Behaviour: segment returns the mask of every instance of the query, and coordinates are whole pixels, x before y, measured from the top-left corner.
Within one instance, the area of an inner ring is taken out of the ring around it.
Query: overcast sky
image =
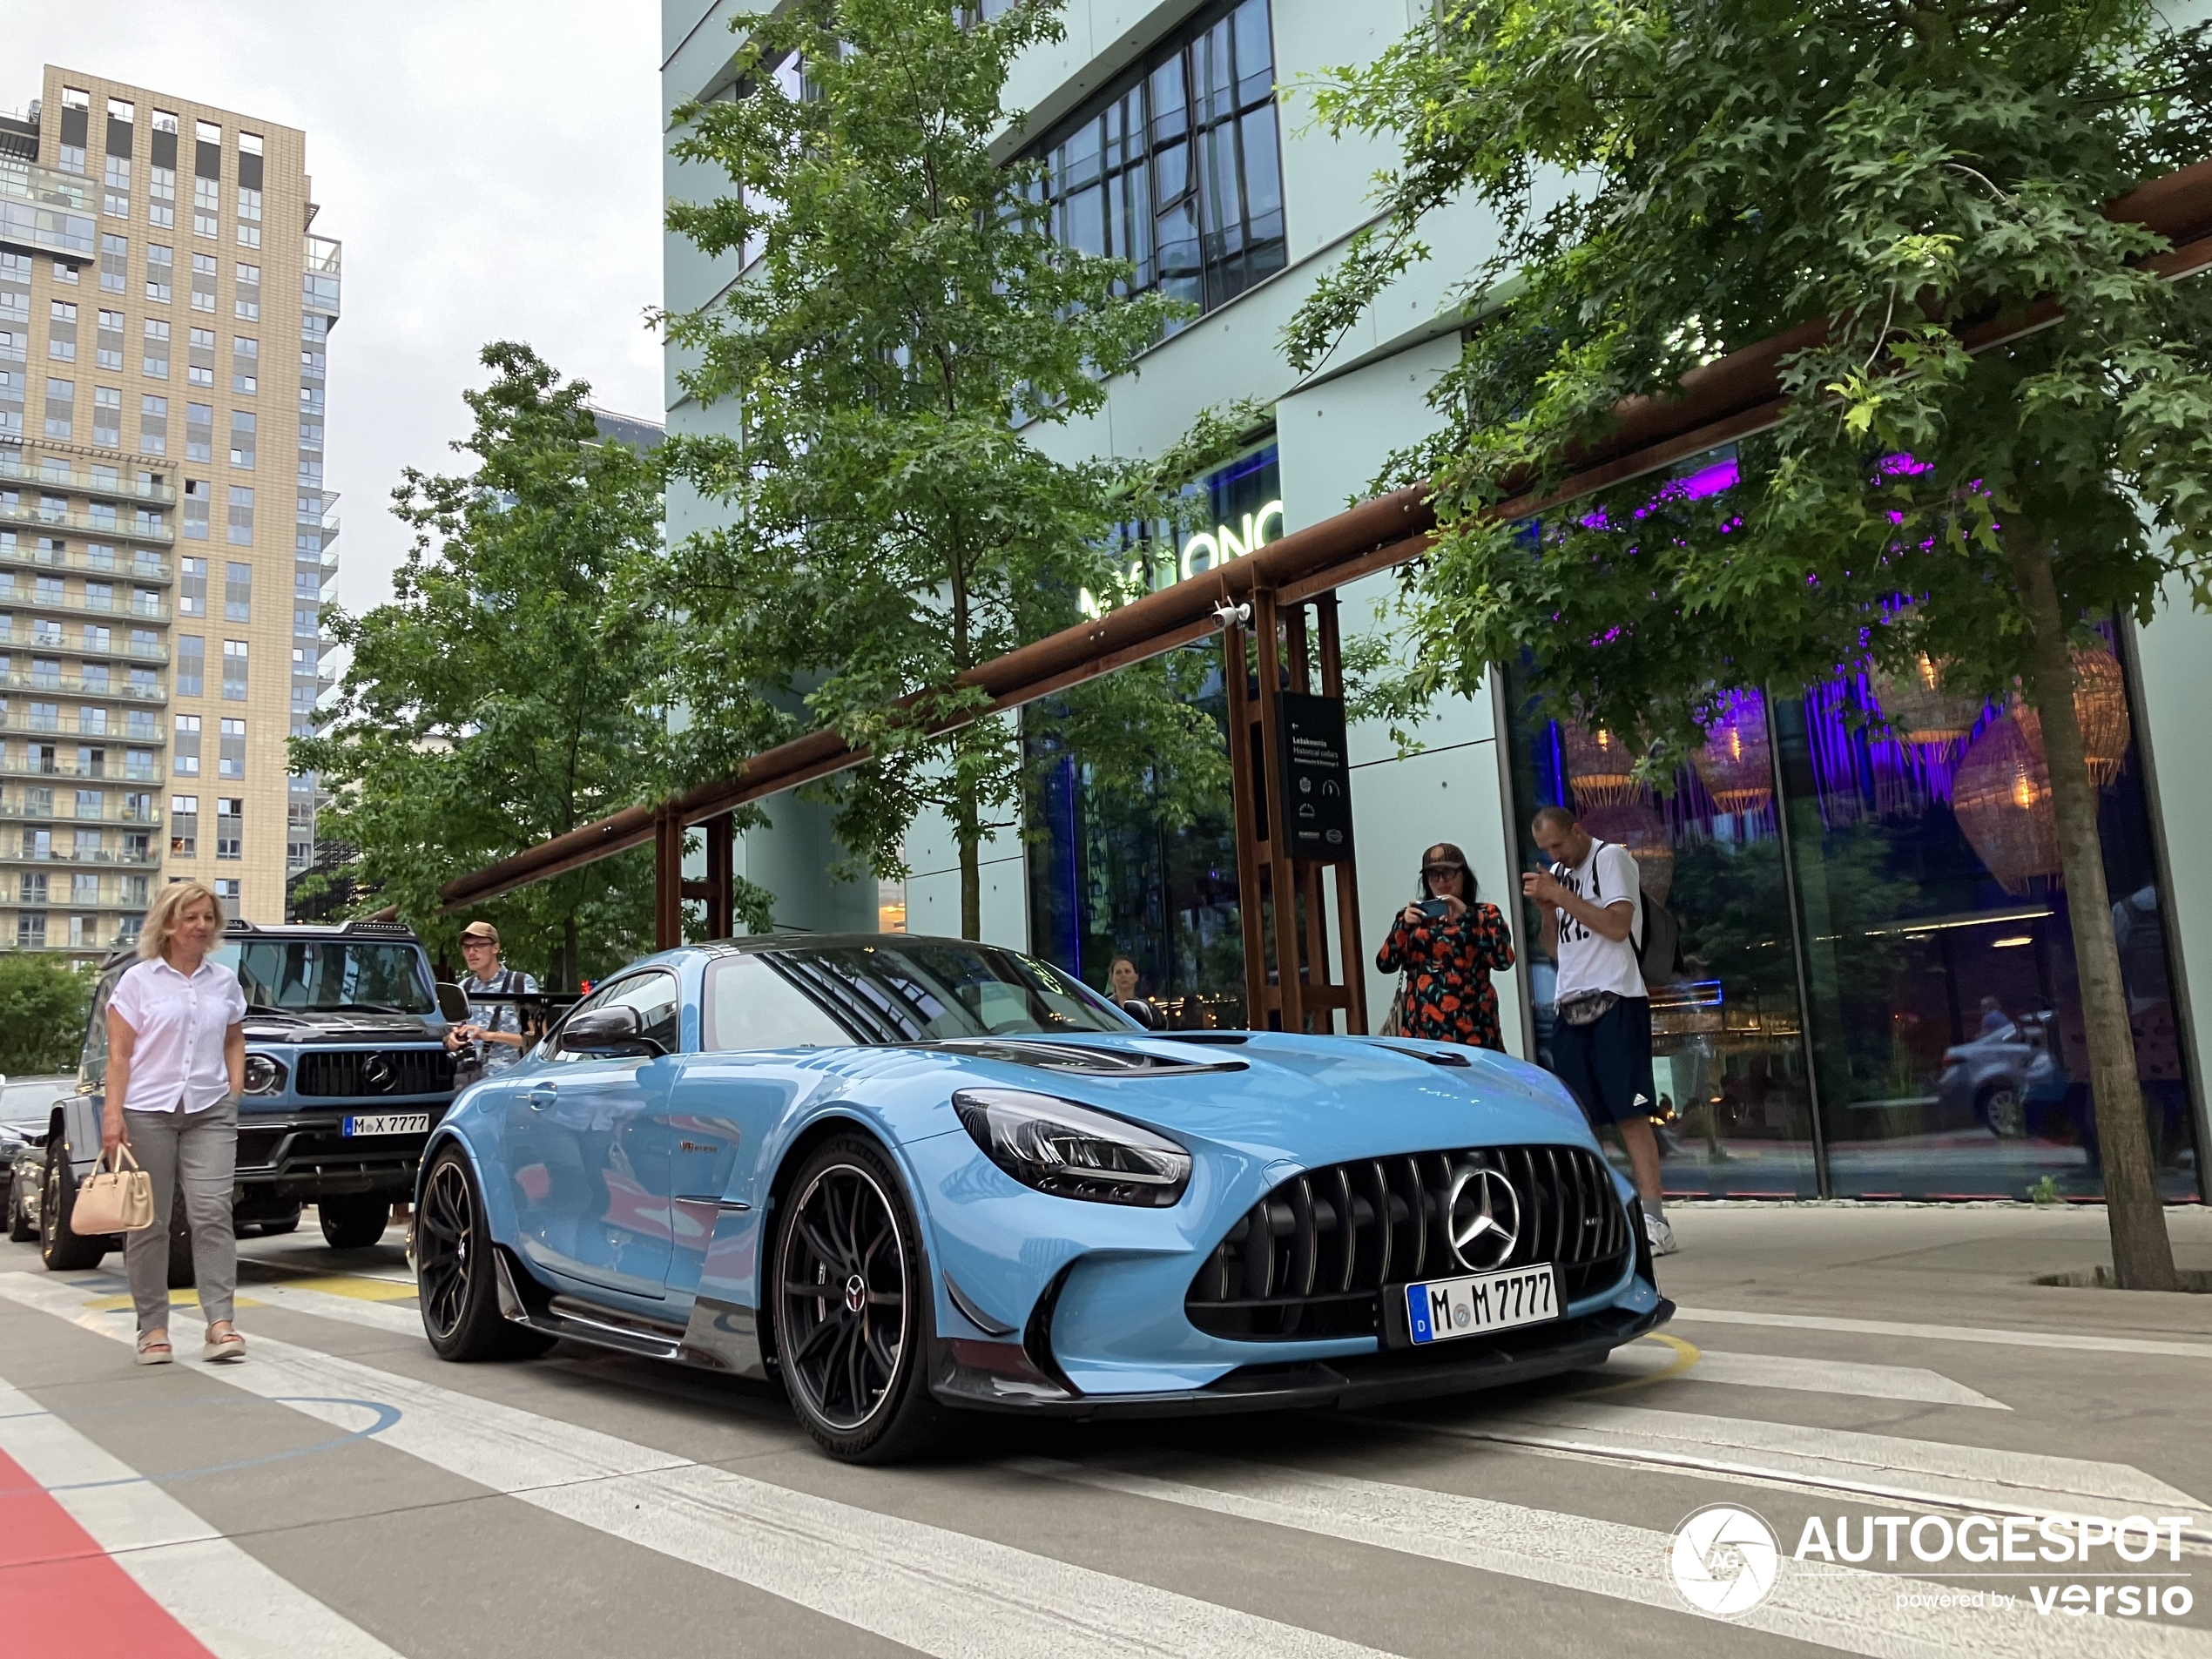
[[[459,391],[484,379],[476,353],[490,339],[520,338],[567,376],[588,381],[599,404],[658,421],[661,415],[658,346],[641,321],[660,291],[658,8],[644,0],[394,0],[322,6],[271,0],[0,0],[0,107],[22,111],[39,92],[44,64],[66,65],[303,129],[320,215],[314,229],[344,242],[343,316],[331,340],[327,482],[343,493],[338,602],[356,611],[385,597],[407,537],[388,505],[402,465],[445,469],[461,462],[446,446],[469,426]]]

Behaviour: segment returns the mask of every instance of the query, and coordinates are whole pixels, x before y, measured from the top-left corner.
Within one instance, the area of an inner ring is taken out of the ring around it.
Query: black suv
[[[287,1231],[297,1224],[303,1201],[316,1204],[327,1243],[355,1249],[377,1243],[390,1221],[393,1204],[408,1198],[424,1144],[455,1094],[455,1062],[442,1044],[449,1016],[466,1017],[457,988],[436,983],[425,948],[407,927],[382,922],[264,927],[233,921],[212,956],[236,972],[247,1001],[246,1082],[239,1115],[233,1218],[239,1231]],[[106,1008],[118,980],[138,959],[119,952],[105,962],[91,1005],[76,1092],[57,1104],[47,1139],[38,1223],[43,1259],[55,1271],[91,1267],[120,1243],[114,1236],[80,1238],[68,1225],[76,1190],[98,1158],[107,1055]],[[172,1217],[172,1284],[189,1284],[189,1251],[179,1204]]]

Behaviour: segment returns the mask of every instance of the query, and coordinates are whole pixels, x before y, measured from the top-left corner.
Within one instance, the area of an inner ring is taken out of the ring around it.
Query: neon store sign
[[[1252,552],[1282,536],[1285,513],[1284,502],[1272,498],[1255,510],[1243,513],[1238,526],[1218,522],[1212,530],[1196,530],[1184,540],[1172,564],[1155,567],[1141,556],[1131,559],[1125,567],[1126,586],[1133,590],[1150,585],[1154,590],[1211,570]],[[1104,610],[1088,588],[1078,591],[1078,605],[1084,617],[1096,618]]]

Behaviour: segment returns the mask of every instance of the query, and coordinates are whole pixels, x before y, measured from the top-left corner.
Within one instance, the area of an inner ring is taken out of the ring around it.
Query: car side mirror
[[[1139,998],[1122,1001],[1119,1006],[1123,1011],[1148,1031],[1159,1029],[1161,1023],[1157,1011],[1148,1001]]]
[[[604,1056],[640,1055],[650,1058],[662,1056],[666,1051],[661,1043],[644,1033],[641,1018],[636,1008],[617,1005],[594,1009],[572,1017],[559,1031],[559,1047],[563,1051]]]
[[[457,984],[439,981],[435,987],[439,1012],[448,1022],[456,1024],[466,1022],[469,1016],[469,1006],[466,995]]]

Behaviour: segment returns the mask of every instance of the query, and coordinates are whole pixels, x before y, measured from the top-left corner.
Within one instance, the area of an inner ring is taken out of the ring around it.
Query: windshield
[[[1126,1035],[1139,1028],[1097,995],[1052,966],[995,947],[940,943],[887,943],[880,945],[791,948],[761,953],[762,958],[868,1042],[895,1043],[981,1036],[1102,1032]]]
[[[236,971],[248,1003],[257,1007],[293,1011],[327,1011],[355,1008],[419,1015],[436,1012],[434,988],[421,949],[413,944],[280,939],[226,941],[213,953],[214,960]]]

